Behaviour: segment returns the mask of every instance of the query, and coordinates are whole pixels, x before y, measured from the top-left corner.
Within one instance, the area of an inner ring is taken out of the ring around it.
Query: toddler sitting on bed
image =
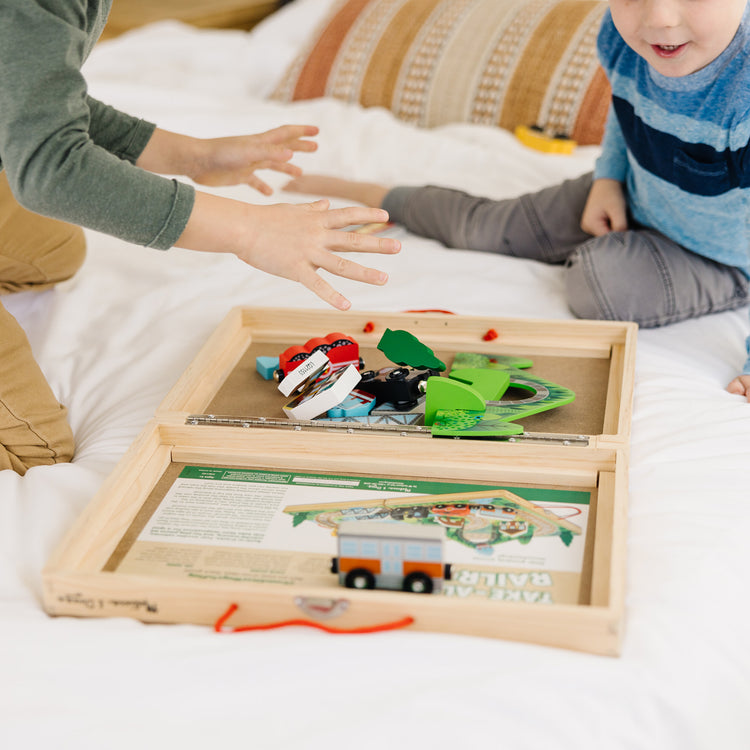
[[[184,175],[203,185],[247,184],[267,195],[272,191],[254,172],[269,168],[295,177],[301,171],[288,163],[296,151],[315,151],[315,126],[286,125],[258,135],[202,140],[167,132],[137,118],[130,117],[89,97],[80,69],[104,26],[112,0],[2,0],[0,7],[0,277],[0,293],[46,288],[74,274],[84,259],[85,245],[81,225],[142,245],[164,250],[172,246],[210,252],[233,253],[245,262],[267,272],[299,282],[334,307],[345,310],[350,303],[316,272],[321,268],[339,276],[375,284],[385,284],[386,274],[342,258],[333,251],[397,253],[399,242],[337,231],[355,223],[388,220],[384,210],[361,207],[329,210],[326,200],[304,205],[255,205],[220,197],[156,174]],[[0,468],[24,473],[30,466],[67,461],[73,456],[73,439],[64,408],[59,404],[34,359],[24,331],[0,303]]]
[[[392,219],[416,234],[437,239],[451,247],[488,251],[564,265],[568,303],[577,317],[635,321],[647,328],[747,305],[750,270],[750,16],[745,0],[611,0],[598,36],[598,54],[611,83],[613,96],[601,151],[593,173],[516,199],[495,201],[440,187],[386,187],[311,174],[292,181],[285,190],[343,197],[386,209]],[[727,388],[750,399],[750,358],[739,375]]]

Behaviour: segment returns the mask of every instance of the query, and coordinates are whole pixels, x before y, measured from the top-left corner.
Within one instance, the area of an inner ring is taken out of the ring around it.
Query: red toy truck
[[[331,363],[331,370],[339,369],[351,364],[358,369],[362,369],[359,353],[359,345],[353,338],[342,333],[335,332],[323,337],[310,338],[304,345],[296,345],[288,348],[279,355],[279,369],[276,375],[279,382],[315,351],[322,351],[328,358]]]

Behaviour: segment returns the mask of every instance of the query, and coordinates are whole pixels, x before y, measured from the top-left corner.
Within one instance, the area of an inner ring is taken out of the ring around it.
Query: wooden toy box
[[[636,326],[628,323],[520,320],[427,313],[336,312],[304,310],[239,308],[232,311],[207,342],[50,559],[43,573],[45,610],[54,615],[133,617],[148,622],[214,624],[235,604],[230,625],[254,626],[301,619],[344,631],[406,621],[411,629],[503,638],[617,656],[623,632],[628,448],[632,402]],[[255,372],[255,359],[336,330],[356,338],[367,369],[383,366],[377,344],[386,328],[408,330],[447,362],[456,351],[529,356],[545,378],[575,390],[574,403],[524,420],[525,435],[511,440],[434,438],[426,431],[291,422],[280,413],[278,390]],[[329,568],[335,545],[333,516],[375,510],[417,519],[428,505],[434,513],[484,512],[483,506],[439,504],[438,494],[496,490],[515,518],[489,522],[485,528],[503,528],[503,545],[465,533],[467,521],[440,516],[464,542],[455,580],[447,581],[440,595],[343,588]],[[555,534],[544,540],[552,560],[563,560],[553,576],[537,552],[523,553],[530,518],[537,528],[551,519]],[[281,543],[260,551],[238,530],[248,517],[251,529],[262,528]],[[315,496],[314,513],[294,502]],[[246,481],[254,501],[241,502]],[[305,550],[298,554],[293,537],[297,533]],[[357,485],[363,494],[341,495]]]

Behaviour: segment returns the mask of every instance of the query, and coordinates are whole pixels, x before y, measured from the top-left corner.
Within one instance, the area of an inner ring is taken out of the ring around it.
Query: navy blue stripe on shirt
[[[652,128],[636,115],[631,103],[619,97],[613,97],[613,103],[628,149],[642,168],[686,192],[703,196],[718,196],[737,188],[750,188],[750,171],[742,169],[742,163],[748,154],[748,144],[737,150],[727,149],[720,151],[706,144],[684,142],[674,135]]]

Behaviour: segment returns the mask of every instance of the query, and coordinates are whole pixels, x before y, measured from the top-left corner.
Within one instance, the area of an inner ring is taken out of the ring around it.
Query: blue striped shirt
[[[667,77],[657,72],[625,43],[613,24],[609,10],[605,14],[598,40],[599,58],[609,78],[613,97],[600,157],[595,165],[595,178],[613,178],[626,184],[629,209],[637,223],[656,229],[689,250],[723,264],[738,267],[750,278],[750,87],[749,4],[736,35],[724,52],[707,66],[685,77]]]

